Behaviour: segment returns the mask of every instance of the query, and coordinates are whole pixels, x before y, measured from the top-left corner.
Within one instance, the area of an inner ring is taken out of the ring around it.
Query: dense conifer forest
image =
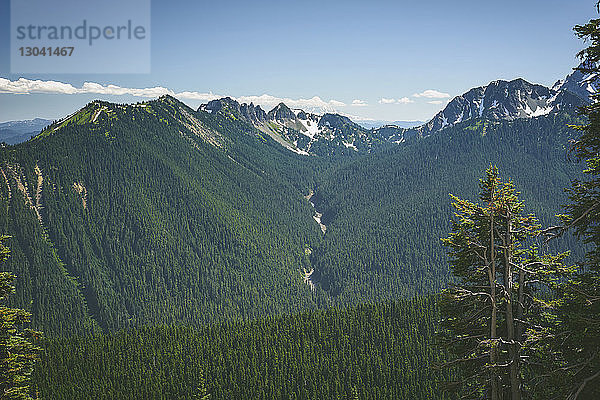
[[[233,139],[223,139],[226,152],[207,143],[176,120],[178,109],[167,100],[153,103],[149,111],[95,103],[81,111],[77,118],[83,118],[97,107],[112,107],[114,113],[98,124],[69,122],[57,132],[46,132],[34,140],[2,151],[4,169],[11,187],[4,185],[2,224],[12,237],[8,244],[14,254],[6,267],[18,275],[16,303],[31,309],[35,325],[49,333],[72,334],[89,332],[94,326],[106,331],[155,322],[200,324],[220,318],[248,318],[273,313],[315,308],[321,300],[302,284],[301,268],[307,250],[319,241],[319,229],[313,221],[311,206],[277,169],[297,161],[273,145],[265,147],[259,139],[228,126],[222,127]],[[258,154],[252,154],[245,142],[250,140]],[[41,205],[39,212],[35,205],[38,187]],[[260,160],[246,167],[248,157]],[[39,186],[36,166],[42,179]],[[54,284],[48,285],[47,274]]]
[[[211,399],[352,399],[357,397],[363,399],[444,399],[436,384],[448,377],[433,368],[442,358],[442,354],[432,341],[438,315],[434,298],[417,298],[411,301],[397,301],[384,304],[368,305],[342,310],[335,308],[325,311],[273,317],[247,322],[235,322],[215,324],[196,330],[186,326],[148,327],[122,331],[109,335],[52,340],[46,344],[44,357],[36,372],[35,381],[42,398],[63,399],[127,399],[131,398],[158,399],[169,398],[190,399],[206,390]]]
[[[329,232],[314,253],[313,261],[322,284],[329,294],[347,303],[359,298],[387,298],[435,291],[446,285],[449,278],[448,261],[439,239],[450,231],[451,193],[459,193],[468,198],[474,199],[478,190],[478,179],[489,165],[497,165],[506,179],[512,179],[518,186],[526,203],[527,211],[535,213],[546,227],[560,222],[556,217],[567,200],[565,189],[572,179],[581,176],[582,165],[568,158],[568,142],[578,136],[578,132],[568,126],[580,121],[567,113],[548,117],[497,123],[479,120],[447,128],[443,133],[331,167],[319,180],[317,206],[322,209]],[[570,235],[548,245],[553,249],[571,249],[573,261],[583,259],[584,246]]]

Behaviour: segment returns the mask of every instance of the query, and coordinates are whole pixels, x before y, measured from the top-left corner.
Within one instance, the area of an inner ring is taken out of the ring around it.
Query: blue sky
[[[180,99],[195,107],[210,93],[263,102],[266,108],[278,99],[287,99],[293,105],[324,104],[349,115],[384,120],[427,120],[442,108],[447,99],[493,80],[522,77],[532,82],[550,85],[567,74],[578,63],[574,54],[585,45],[573,34],[572,27],[597,16],[593,0],[508,0],[493,2],[477,0],[431,1],[311,1],[153,1],[151,12],[151,74],[11,74],[9,57],[10,9],[8,0],[0,0],[0,79],[5,87],[20,79],[63,82],[79,90],[85,82],[139,89],[159,87],[174,93],[195,92]],[[43,93],[14,94],[0,84],[0,121],[38,117],[57,118],[70,113],[95,98],[121,102],[144,100],[148,97],[102,94],[77,90],[77,94],[58,94],[46,85]],[[141,92],[150,97],[161,90]]]

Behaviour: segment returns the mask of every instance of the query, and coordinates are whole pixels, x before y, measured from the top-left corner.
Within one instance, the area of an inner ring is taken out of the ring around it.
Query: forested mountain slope
[[[174,99],[166,97],[145,104],[123,106],[95,101],[72,116],[47,128],[34,140],[0,151],[3,178],[0,217],[3,231],[14,236],[8,244],[14,253],[5,267],[18,275],[16,303],[32,309],[34,325],[52,333],[73,334],[89,331],[91,326],[113,330],[133,325],[182,322],[198,324],[218,318],[242,318],[315,307],[320,301],[302,281],[301,267],[307,249],[318,242],[321,232],[312,218],[313,211],[297,187],[309,185],[309,164],[298,164],[299,156],[254,134],[253,127],[220,116],[200,115]]]
[[[449,194],[453,193],[474,199],[478,190],[477,183],[482,172],[491,164],[497,164],[503,177],[511,178],[522,192],[528,211],[536,214],[545,225],[558,222],[554,217],[566,201],[564,190],[573,178],[580,176],[581,166],[568,159],[568,142],[579,133],[568,126],[579,121],[570,114],[559,113],[538,118],[491,122],[481,119],[456,125],[428,138],[412,141],[402,146],[337,165],[321,175],[315,197],[317,208],[323,212],[323,220],[328,228],[322,244],[313,252],[314,278],[333,297],[344,303],[365,299],[381,299],[431,291],[442,287],[449,277],[448,264],[440,240],[449,231],[451,211]],[[574,250],[574,260],[583,256],[581,244],[567,237],[551,245]]]

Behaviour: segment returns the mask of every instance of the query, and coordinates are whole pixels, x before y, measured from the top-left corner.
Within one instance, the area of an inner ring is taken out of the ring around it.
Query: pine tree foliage
[[[600,398],[600,101],[600,93],[592,95],[592,103],[581,110],[587,122],[579,127],[582,135],[572,144],[578,159],[585,161],[584,178],[575,181],[569,191],[569,203],[566,208],[567,213],[563,216],[564,226],[556,229],[570,229],[590,247],[579,274],[567,282],[559,286],[557,291],[558,303],[554,308],[552,316],[555,320],[554,328],[548,332],[547,351],[552,357],[547,357],[542,383],[539,388],[539,399],[550,394],[571,400]],[[587,75],[588,79],[594,79],[600,71],[600,19],[591,19],[587,24],[575,27],[576,34],[590,44],[578,54],[583,62],[580,68]]]
[[[24,327],[30,320],[31,314],[22,309],[6,307],[3,303],[0,307],[0,398],[5,399],[25,400],[32,399],[31,377],[35,365],[39,358],[40,348],[37,344],[41,337],[40,333]],[[7,272],[0,272],[0,302],[5,303],[7,297],[15,292],[13,284],[15,276]],[[9,255],[9,250],[4,244],[8,237],[3,235],[0,239],[0,264],[4,264]]]

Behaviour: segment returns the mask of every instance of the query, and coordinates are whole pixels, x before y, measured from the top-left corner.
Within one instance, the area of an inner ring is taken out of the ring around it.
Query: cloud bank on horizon
[[[93,82],[85,82],[80,88],[71,84],[52,80],[33,80],[22,78],[13,81],[5,78],[0,78],[0,93],[17,95],[36,94],[60,94],[64,95],[93,94],[117,96],[128,95],[141,98],[155,98],[165,95],[170,95],[182,100],[193,100],[206,102],[227,96],[211,93],[206,93],[194,91],[185,91],[177,92],[161,86],[145,88],[128,88],[111,84],[105,85]],[[328,110],[332,111],[341,107],[364,107],[370,105],[366,101],[358,99],[353,100],[350,104],[334,99],[324,100],[317,96],[307,99],[302,98],[296,99],[279,97],[266,94],[259,95],[234,97],[229,95],[240,103],[253,103],[266,108],[271,108],[282,102],[292,108],[305,109],[309,110],[314,109]],[[434,99],[449,98],[449,94],[430,89],[420,93],[416,93],[411,97],[420,98]],[[379,100],[378,104],[406,104],[415,102],[407,96],[397,99],[389,99],[383,98]]]

